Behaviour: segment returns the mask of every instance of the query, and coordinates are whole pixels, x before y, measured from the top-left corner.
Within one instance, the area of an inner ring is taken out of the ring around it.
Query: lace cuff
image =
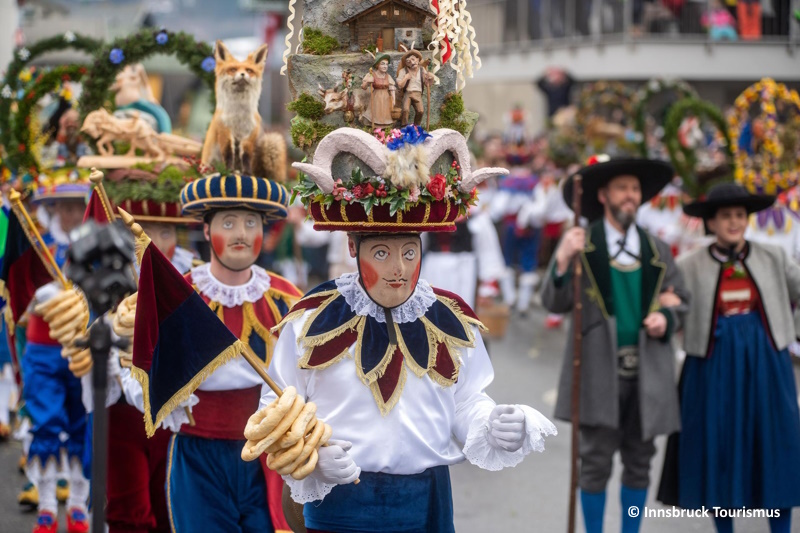
[[[483,469],[497,471],[507,467],[516,467],[531,451],[544,452],[544,437],[558,434],[555,425],[543,415],[531,407],[522,405],[515,406],[521,408],[525,416],[525,426],[526,436],[521,448],[513,452],[495,448],[489,443],[488,436],[489,427],[488,422],[488,411],[485,417],[475,419],[470,425],[463,452],[469,462]]]
[[[327,496],[336,485],[322,482],[316,479],[311,475],[302,480],[296,480],[290,476],[282,476],[287,485],[289,486],[292,498],[296,503],[303,504],[315,501],[321,501]]]

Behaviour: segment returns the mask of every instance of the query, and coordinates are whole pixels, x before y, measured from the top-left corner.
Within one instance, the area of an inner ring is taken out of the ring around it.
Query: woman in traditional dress
[[[383,127],[393,125],[394,121],[391,115],[395,100],[396,88],[396,83],[388,72],[390,57],[384,54],[377,58],[370,71],[363,79],[361,87],[365,90],[370,86],[371,92],[369,103],[361,119],[367,124]]]

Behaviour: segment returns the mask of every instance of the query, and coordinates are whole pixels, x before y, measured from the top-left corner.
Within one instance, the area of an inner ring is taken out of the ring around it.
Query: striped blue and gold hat
[[[239,173],[223,175],[216,173],[193,181],[184,186],[181,192],[180,197],[183,215],[201,218],[206,213],[221,209],[249,209],[262,213],[267,220],[278,220],[286,217],[289,198],[289,193],[283,185],[267,179],[238,174]]]

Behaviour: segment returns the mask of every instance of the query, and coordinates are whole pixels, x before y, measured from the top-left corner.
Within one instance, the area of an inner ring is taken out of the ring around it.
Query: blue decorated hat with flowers
[[[52,171],[48,174],[40,174],[37,179],[33,191],[32,202],[36,204],[62,200],[87,200],[92,186],[88,178],[89,173],[87,170],[72,168],[65,168]]]
[[[455,219],[477,201],[477,184],[491,176],[508,174],[506,169],[490,168],[472,171],[466,140],[459,132],[448,129],[439,129],[429,133],[414,124],[399,130],[384,131],[376,130],[375,136],[355,128],[339,128],[323,138],[315,151],[312,163],[293,163],[294,167],[301,171],[300,181],[293,190],[306,206],[317,230],[363,233],[410,233],[455,231]]]
[[[226,209],[248,209],[261,213],[266,220],[278,220],[286,217],[289,198],[287,190],[283,185],[267,179],[235,173],[225,174],[216,173],[193,181],[184,186],[180,195],[183,216],[200,218],[210,212]]]

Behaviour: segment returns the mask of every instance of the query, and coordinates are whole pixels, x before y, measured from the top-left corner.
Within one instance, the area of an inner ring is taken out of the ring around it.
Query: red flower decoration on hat
[[[586,165],[591,166],[600,163],[608,162],[611,158],[605,154],[597,154],[591,156],[587,161]]]

